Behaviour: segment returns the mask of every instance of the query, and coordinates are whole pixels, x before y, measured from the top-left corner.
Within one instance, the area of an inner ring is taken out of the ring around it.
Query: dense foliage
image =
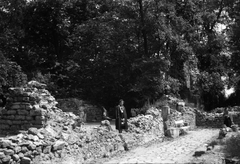
[[[222,0],[34,0],[30,1],[24,0],[1,0],[0,5],[0,57],[4,58],[0,73],[1,85],[8,83],[9,86],[19,85],[9,79],[10,76],[18,76],[23,83],[26,74],[29,80],[34,79],[47,83],[49,88],[56,97],[79,97],[97,102],[107,107],[116,105],[118,99],[123,97],[131,107],[142,106],[144,102],[157,100],[164,94],[173,94],[188,99],[200,98],[207,111],[221,104],[224,99],[223,92],[225,86],[235,86],[238,91],[240,67],[238,63],[240,47],[239,40],[239,2],[235,0],[226,1]],[[226,78],[224,82],[221,77]]]

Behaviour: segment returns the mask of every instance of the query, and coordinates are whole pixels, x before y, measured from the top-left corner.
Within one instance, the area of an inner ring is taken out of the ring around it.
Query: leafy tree
[[[110,0],[53,0],[49,1],[37,0],[33,1],[17,0],[4,0],[3,6],[0,11],[1,20],[0,25],[0,48],[6,58],[19,64],[30,79],[36,79],[50,84],[50,88],[57,97],[78,97],[93,100],[106,106],[114,106],[119,98],[126,98],[137,103],[157,99],[163,95],[168,87],[170,94],[180,95],[184,98],[199,95],[209,109],[217,105],[220,99],[223,87],[221,77],[230,74],[230,58],[226,55],[229,49],[228,37],[231,33],[220,33],[216,30],[219,23],[229,24],[229,16],[233,19],[237,12],[237,8],[233,0],[226,2],[222,0],[206,1],[190,0],[131,0],[127,1],[123,0],[114,1]],[[227,28],[236,29],[230,32],[237,33],[237,22]],[[227,9],[231,6],[236,7],[236,12],[231,12]],[[231,40],[237,46],[237,41],[232,34]],[[237,64],[234,68],[237,72]]]
[[[16,63],[8,60],[3,56],[2,52],[0,52],[0,88],[0,94],[8,92],[7,91],[8,87],[16,87],[21,86],[27,83],[27,78],[26,74],[23,73],[20,66]]]

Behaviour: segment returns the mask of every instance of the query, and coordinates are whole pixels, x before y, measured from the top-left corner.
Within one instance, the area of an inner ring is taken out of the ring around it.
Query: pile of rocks
[[[0,163],[13,163],[30,164],[33,159],[37,156],[41,156],[45,158],[49,158],[50,156],[55,157],[59,157],[62,152],[63,148],[67,145],[67,143],[59,138],[59,139],[54,138],[52,137],[48,137],[51,135],[47,130],[43,129],[38,130],[37,128],[29,128],[29,130],[23,133],[2,139],[0,139]]]
[[[44,90],[45,85],[34,81],[30,81],[25,87],[11,88],[9,89],[10,95],[6,107],[0,111],[0,134],[12,133],[16,133],[20,130],[26,130],[30,127],[35,127],[40,128],[45,125],[48,118],[48,113],[54,110],[57,110],[56,106],[57,102],[56,102],[54,97],[45,89]]]
[[[60,119],[53,121],[49,121],[47,127],[38,129],[36,128],[29,128],[28,131],[23,131],[17,135],[13,135],[9,137],[1,138],[0,141],[0,162],[7,163],[19,163],[23,164],[38,163],[43,163],[50,160],[55,159],[59,159],[70,154],[74,151],[79,151],[79,155],[81,155],[83,151],[80,151],[80,147],[75,144],[80,145],[80,141],[84,141],[84,137],[87,135],[83,132],[79,132],[75,131],[80,129],[78,128],[72,129],[71,120],[71,116],[63,117],[57,113],[54,115],[62,119]]]
[[[161,114],[161,110],[154,107],[152,107],[147,110],[145,115],[139,115],[136,117],[130,118],[128,121],[129,128],[128,129],[129,132],[134,134],[138,134],[138,138],[142,138],[142,141],[138,141],[141,142],[148,142],[152,139],[151,138],[160,140],[163,139],[164,135],[163,120]]]
[[[60,109],[56,107],[57,102],[50,94],[47,90],[44,89],[45,85],[36,82],[32,82],[22,88],[11,88],[11,95],[7,107],[1,111],[1,119],[3,120],[0,125],[2,132],[16,131],[18,134],[8,137],[0,138],[0,163],[18,163],[25,164],[36,163],[40,164],[47,163],[58,163],[65,160],[66,164],[69,156],[77,157],[77,163],[82,163],[94,159],[110,156],[117,153],[117,152],[129,150],[131,147],[147,143],[151,141],[158,140],[162,141],[164,136],[163,123],[160,110],[156,108],[150,108],[145,115],[140,115],[134,118],[128,119],[129,128],[129,132],[124,132],[120,134],[115,129],[111,129],[110,123],[107,121],[102,121],[100,126],[90,131],[84,131],[81,127],[81,119],[79,123],[79,117],[70,112],[64,112]]]

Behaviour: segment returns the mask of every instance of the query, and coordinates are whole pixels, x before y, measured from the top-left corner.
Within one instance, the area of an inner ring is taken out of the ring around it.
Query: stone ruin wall
[[[98,121],[102,120],[103,110],[99,107],[97,105],[93,105],[90,103],[86,101],[81,100],[76,98],[70,98],[66,99],[57,99],[58,103],[57,106],[65,112],[71,112],[80,117],[80,119],[84,122],[91,122]]]
[[[222,128],[223,126],[223,121],[224,123],[223,116],[223,109],[225,108],[216,108],[215,110],[210,113],[204,112],[196,111],[196,124],[197,126],[201,126],[217,128]],[[239,126],[240,126],[240,108],[238,107],[232,107],[231,109],[232,111],[228,113],[233,116],[233,122]]]
[[[1,109],[1,113],[0,134],[10,132],[19,133],[16,135],[7,136],[0,140],[0,163],[11,163],[11,162],[27,164],[36,163],[62,157],[66,155],[70,152],[74,153],[78,152],[79,163],[85,161],[102,157],[107,157],[122,151],[128,150],[135,146],[158,140],[163,141],[164,134],[163,127],[163,123],[160,110],[154,108],[149,110],[146,114],[129,119],[129,133],[125,133],[119,134],[116,130],[110,131],[104,127],[97,127],[88,133],[79,127],[73,129],[74,119],[75,115],[70,113],[66,113],[56,107],[57,103],[50,93],[41,86],[32,85],[28,85],[22,88],[11,88],[8,103],[6,108]]]
[[[37,87],[30,83],[27,86],[19,88],[10,88],[9,90],[10,94],[5,108],[1,108],[0,113],[0,134],[15,133],[16,133],[20,130],[26,130],[31,127],[33,127],[40,128],[44,126],[47,120],[47,115],[49,111],[55,109],[55,105],[57,104],[54,97],[50,95],[50,94],[47,90],[43,89],[43,86],[37,86]]]

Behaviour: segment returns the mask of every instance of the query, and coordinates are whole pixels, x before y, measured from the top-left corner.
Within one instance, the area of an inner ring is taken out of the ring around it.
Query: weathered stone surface
[[[46,84],[45,84],[32,80],[33,81],[29,81],[28,84],[29,87],[34,88],[42,89],[46,88]]]
[[[24,153],[28,152],[29,151],[27,147],[26,146],[22,146],[21,148],[21,152]]]
[[[28,149],[31,150],[35,150],[36,149],[36,145],[35,145],[32,143],[28,145]]]
[[[44,139],[44,136],[42,134],[38,133],[37,132],[37,136],[41,139]]]
[[[20,146],[16,146],[14,149],[15,153],[19,153],[21,151],[21,147]]]
[[[5,156],[4,152],[0,152],[0,159],[6,158],[5,157]]]
[[[69,139],[70,135],[71,134],[63,133],[63,131],[60,135],[63,140],[66,141]]]
[[[26,110],[18,110],[18,114],[21,115],[29,115],[29,112]]]
[[[20,103],[13,103],[11,107],[9,108],[13,110],[20,109],[21,108]]]
[[[5,122],[9,125],[12,125],[13,124],[13,120],[8,120]]]
[[[12,124],[19,125],[23,124],[22,123],[22,121],[20,120],[14,120],[13,119]]]
[[[58,140],[58,141],[55,142],[53,146],[53,150],[55,151],[58,150],[62,150],[66,144],[66,142]]]
[[[6,124],[1,124],[0,127],[0,129],[7,130],[5,129],[9,129],[10,126]]]
[[[159,109],[152,107],[146,111],[146,115],[151,115],[155,118],[160,116],[160,114]]]
[[[47,147],[46,145],[43,149],[43,153],[45,154],[49,154],[51,151],[51,146],[49,144]]]
[[[24,155],[21,151],[18,155],[20,159],[21,157],[21,160],[24,156]]]
[[[11,160],[11,156],[8,155],[6,156],[3,158],[2,157],[2,162],[5,163],[9,162]]]
[[[36,115],[35,120],[45,120],[45,116],[41,116],[43,115],[39,116],[37,116]]]
[[[167,136],[174,138],[175,138],[179,137],[180,133],[180,129],[178,128],[171,128],[167,129],[167,130],[166,134],[167,132]]]
[[[10,156],[14,154],[14,150],[10,149],[5,149],[4,152],[5,155],[9,155]]]
[[[26,120],[31,121],[29,120],[33,120],[33,117],[31,116],[26,116]]]
[[[167,120],[169,115],[170,115],[170,110],[171,110],[169,106],[165,105],[167,106],[163,106],[162,109],[162,117],[165,122]]]
[[[27,157],[23,157],[21,160],[20,164],[31,164],[31,159]]]
[[[12,156],[12,158],[14,161],[18,161],[20,159],[19,155],[15,154]]]
[[[15,118],[17,120],[25,120],[25,116],[23,115],[16,115]]]
[[[10,116],[5,116],[6,119],[11,120],[15,120],[16,119],[15,115],[8,115]]]
[[[110,122],[107,120],[103,120],[102,122],[101,120],[101,125],[108,126],[110,126]]]
[[[28,152],[24,153],[24,157],[27,157],[31,159],[33,158],[32,151],[30,149]]]
[[[33,127],[28,129],[28,134],[37,135],[38,133],[38,129]]]
[[[12,142],[11,141],[6,139],[7,140],[1,140],[0,142],[0,146],[3,148],[11,147]]]
[[[39,154],[42,153],[42,147],[41,146],[37,146],[36,149],[36,150]]]
[[[13,115],[17,113],[17,111],[15,110],[7,110],[7,114],[9,115]]]

